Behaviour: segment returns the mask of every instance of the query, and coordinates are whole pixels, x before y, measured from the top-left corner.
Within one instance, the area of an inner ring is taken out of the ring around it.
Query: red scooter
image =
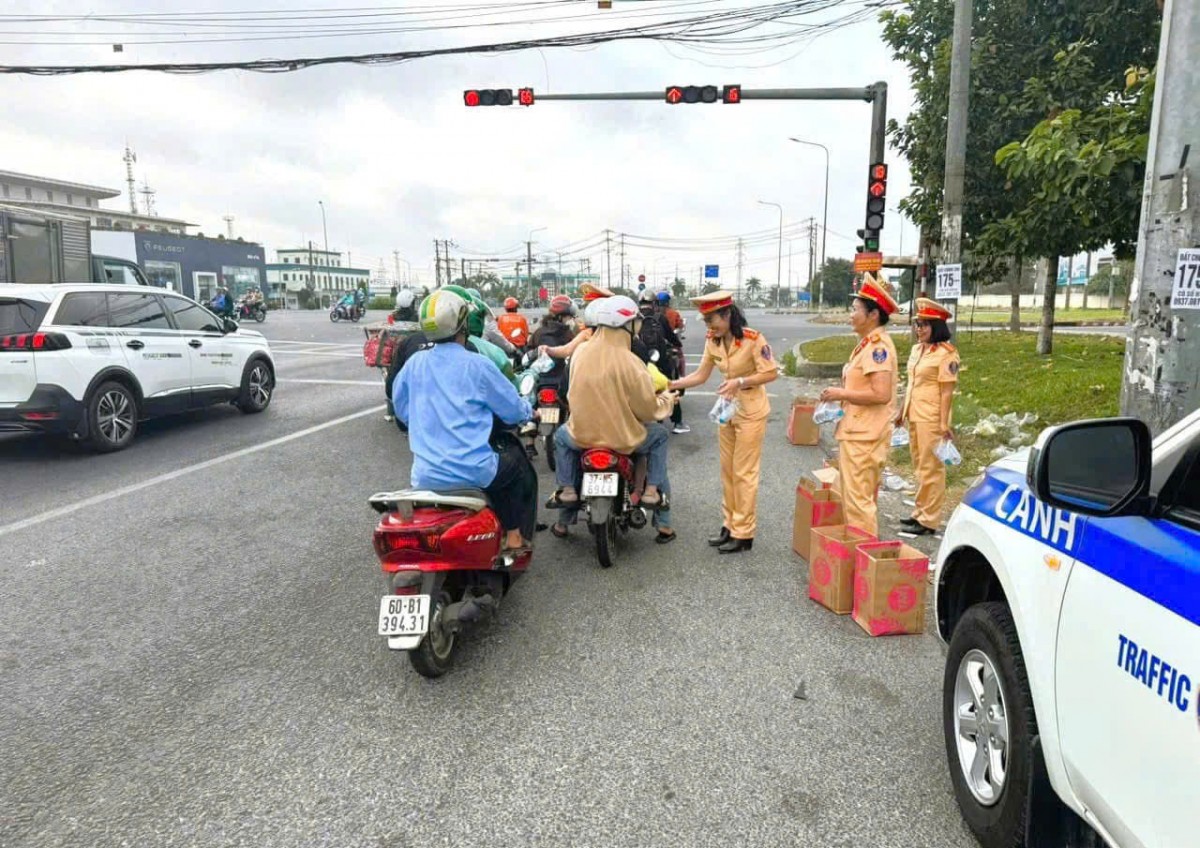
[[[406,651],[413,668],[425,678],[441,677],[450,669],[461,633],[488,613],[494,613],[505,593],[529,566],[532,554],[528,550],[516,556],[500,553],[504,531],[483,490],[468,489],[436,492],[409,489],[372,495],[370,505],[382,515],[373,535],[374,547],[388,581],[389,592],[381,599],[377,633],[387,638],[389,649]]]

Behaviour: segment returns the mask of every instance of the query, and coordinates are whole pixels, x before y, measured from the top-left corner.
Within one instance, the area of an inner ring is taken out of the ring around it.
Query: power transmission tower
[[[136,153],[126,144],[123,160],[126,165],[128,193],[129,193],[130,211],[134,215],[138,214],[138,209],[136,199],[136,185],[133,170],[133,165],[137,160]]]
[[[225,215],[222,219],[226,222],[227,228],[227,238],[232,239],[234,236],[233,223],[236,218],[232,215]]]
[[[1189,0],[1166,0],[1159,47],[1154,109],[1151,122],[1138,245],[1131,288],[1131,336],[1126,345],[1121,400],[1121,413],[1143,419],[1157,435],[1200,406],[1200,309],[1171,306],[1176,286],[1182,296],[1195,287],[1197,270],[1179,251],[1200,246],[1200,182],[1189,167],[1190,149],[1200,135],[1200,110],[1196,110],[1194,82],[1200,72],[1200,55],[1195,46],[1200,38],[1200,8]]]
[[[153,189],[148,185],[148,181],[144,179],[142,188],[137,192],[143,196],[143,205],[147,215],[152,216],[156,215],[154,200],[157,191]]]

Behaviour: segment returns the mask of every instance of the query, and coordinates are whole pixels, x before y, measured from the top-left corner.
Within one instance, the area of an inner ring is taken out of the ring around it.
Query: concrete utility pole
[[[311,238],[308,242],[308,257],[309,261],[308,265],[309,275],[309,285],[310,289],[315,289],[315,283],[313,263],[313,248]]]
[[[762,205],[775,206],[779,211],[779,229],[777,263],[777,271],[775,299],[775,306],[777,310],[780,308],[779,298],[782,285],[782,256],[783,234],[783,219],[784,215],[782,206],[777,203],[759,200],[758,203]]]
[[[961,262],[961,245],[967,133],[968,124],[973,0],[955,0],[953,28],[944,188],[943,210],[939,264],[955,264]],[[950,305],[952,313],[957,313],[957,301]]]
[[[795,143],[821,148],[825,153],[824,204],[821,243],[821,260],[820,267],[824,269],[826,252],[829,191],[829,179],[830,163],[829,150],[825,145],[793,137],[789,139]],[[812,262],[810,260],[810,296],[811,294],[811,282],[813,278],[813,273],[811,269]],[[824,297],[822,289],[821,298],[822,304]],[[813,304],[819,308],[821,304]],[[882,161],[882,159],[872,161]]]
[[[739,237],[737,247],[737,276],[736,297],[740,300],[743,281],[743,267],[744,263],[743,246],[743,239]]]
[[[612,284],[611,265],[611,235],[610,230],[606,229],[605,231],[606,253],[606,266],[607,280],[606,287],[611,291]]]
[[[1200,308],[1171,308],[1179,250],[1200,247],[1200,180],[1189,171],[1190,144],[1200,137],[1200,110],[1196,109],[1196,91],[1200,89],[1200,6],[1191,0],[1166,0],[1159,47],[1154,109],[1151,123],[1139,238],[1131,290],[1131,335],[1127,342],[1121,398],[1121,413],[1143,419],[1157,435],[1200,406]]]
[[[441,277],[441,265],[440,240],[435,240],[435,287],[440,288],[442,284]]]

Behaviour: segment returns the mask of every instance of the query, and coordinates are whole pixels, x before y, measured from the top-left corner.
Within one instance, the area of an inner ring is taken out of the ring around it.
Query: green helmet
[[[468,300],[447,287],[433,293],[421,302],[418,319],[422,331],[430,341],[439,341],[454,337],[466,327],[471,308]]]
[[[470,311],[467,326],[469,335],[477,337],[483,336],[487,321],[491,316],[490,310],[477,291],[473,289],[468,289],[455,285],[447,285],[441,289],[451,291],[459,295],[468,303]]]

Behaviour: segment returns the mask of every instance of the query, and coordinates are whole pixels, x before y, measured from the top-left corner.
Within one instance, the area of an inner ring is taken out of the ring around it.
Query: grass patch
[[[1120,322],[1124,320],[1124,312],[1120,309],[1059,309],[1055,313],[1055,324],[1078,322]],[[1009,310],[981,310],[974,312],[974,320],[976,324],[982,323],[1007,325],[1011,314]],[[1021,310],[1021,323],[1040,325],[1042,314],[1040,309]],[[961,326],[966,327],[972,318],[969,305],[960,307],[958,320]]]
[[[1036,337],[1027,333],[985,332],[977,334],[961,333],[956,340],[962,361],[954,408],[954,426],[964,461],[961,466],[948,469],[948,480],[955,502],[962,486],[993,460],[993,453],[1000,447],[1015,447],[1013,432],[1003,429],[994,436],[973,435],[970,429],[990,415],[1035,413],[1039,420],[1022,431],[1021,444],[1030,444],[1040,428],[1076,419],[1113,416],[1118,413],[1125,340],[1118,338],[1066,334],[1054,337],[1054,354],[1045,358],[1035,353]],[[805,358],[814,362],[846,362],[858,340],[854,335],[840,335],[805,343],[801,349]],[[893,336],[900,358],[902,379],[912,343],[908,336]],[[898,450],[891,453],[890,463],[903,467],[910,465],[908,451]]]

